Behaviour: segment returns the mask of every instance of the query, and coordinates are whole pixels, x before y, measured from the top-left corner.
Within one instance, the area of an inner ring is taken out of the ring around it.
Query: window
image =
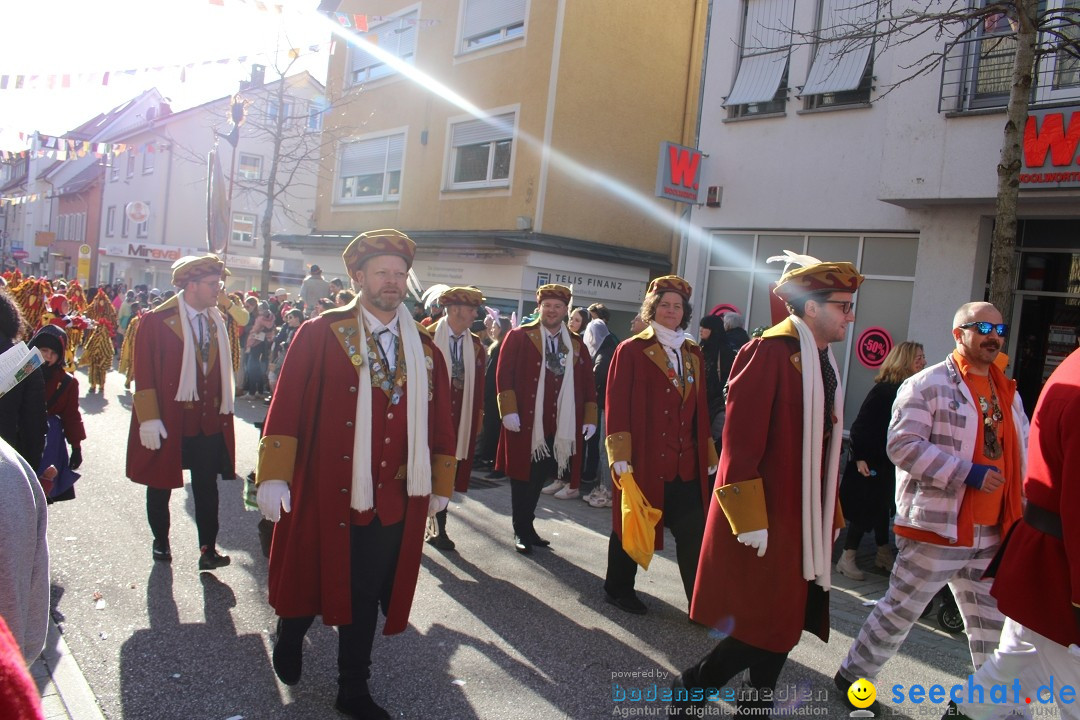
[[[113,237],[115,234],[116,206],[111,206],[107,208],[106,219],[106,237]]]
[[[415,54],[417,26],[419,11],[412,11],[373,27],[364,38],[381,50],[411,64]],[[394,70],[375,55],[357,46],[350,46],[350,79],[352,84],[358,84],[393,74]]]
[[[257,180],[261,179],[261,174],[262,160],[261,156],[244,153],[239,153],[237,174],[239,178],[247,180]]]
[[[871,27],[876,18],[876,3],[853,3],[849,0],[823,0],[818,30],[819,40],[807,80],[802,90],[808,108],[826,107],[869,103],[872,80],[872,59],[873,37],[852,38],[851,34],[858,34]]]
[[[795,0],[745,0],[741,54],[738,71],[731,90],[724,103],[731,118],[785,112],[788,83],[788,65]]]
[[[129,150],[127,154],[127,158],[126,177],[130,178],[134,177],[135,171],[135,154],[133,150]]]
[[[147,214],[146,219],[136,224],[136,238],[148,238],[148,229],[150,213],[150,203],[146,201]]]
[[[148,144],[143,154],[142,165],[142,175],[150,174],[154,171],[155,157],[155,153],[153,150],[153,144]]]
[[[512,152],[515,113],[509,113],[485,119],[475,119],[451,125],[451,155],[449,188],[454,189],[463,189],[489,187],[504,187],[509,185],[509,175]]]
[[[308,106],[306,130],[313,132],[321,131],[323,114],[325,112],[325,108],[321,102],[317,101],[312,103]]]
[[[244,213],[234,213],[232,222],[231,241],[235,244],[250,246],[254,245],[255,230],[257,218],[254,214]]]
[[[348,202],[362,202],[397,201],[401,190],[401,176],[405,135],[402,133],[350,142],[341,146],[338,176],[340,180],[338,200]]]
[[[109,182],[116,182],[119,178],[119,165],[120,161],[117,155],[113,155],[110,157],[109,176]]]
[[[291,99],[286,99],[282,104],[283,126],[287,126],[296,119],[293,116],[293,103]],[[268,105],[267,114],[268,123],[272,128],[276,126],[278,121],[279,107],[277,100],[271,100]]]
[[[62,240],[70,240],[67,236],[68,215],[60,215],[58,218],[57,239]]]
[[[464,52],[492,45],[523,36],[526,7],[526,0],[466,0],[460,50]]]
[[[130,220],[126,212],[123,211],[121,221],[121,237],[127,238],[129,236],[129,232]]]

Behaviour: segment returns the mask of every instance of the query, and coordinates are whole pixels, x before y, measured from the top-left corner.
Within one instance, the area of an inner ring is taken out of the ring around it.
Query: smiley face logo
[[[876,700],[876,688],[868,679],[860,678],[850,685],[847,692],[848,698],[851,704],[857,708],[864,709],[870,706]]]

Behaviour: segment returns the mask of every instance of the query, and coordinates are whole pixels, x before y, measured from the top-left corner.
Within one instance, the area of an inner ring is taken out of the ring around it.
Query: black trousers
[[[223,466],[223,458],[228,452],[222,433],[212,435],[199,435],[184,437],[182,441],[182,466],[190,470],[199,546],[214,549],[219,528],[218,519],[218,494],[217,477]],[[172,490],[148,487],[146,501],[148,522],[155,540],[160,544],[168,545],[171,522],[169,504]]]
[[[529,480],[525,481],[511,480],[512,509],[512,522],[515,535],[527,539],[535,536],[534,522],[535,512],[542,489],[549,478],[557,477],[557,467],[553,450],[553,438],[547,438],[549,456],[531,463]]]
[[[682,482],[677,476],[673,481],[665,483],[664,494],[663,523],[673,534],[676,544],[676,555],[688,603],[692,597],[705,525],[705,516],[701,498],[701,481]],[[604,588],[608,594],[618,598],[633,593],[638,564],[623,550],[619,536],[613,530],[609,540],[607,573]],[[662,528],[657,528],[657,532],[663,532]]]
[[[352,525],[350,535],[350,581],[352,623],[338,627],[338,681],[340,687],[355,690],[370,677],[371,654],[380,605],[385,615],[388,609],[395,571],[403,535],[404,521],[385,527],[377,518],[366,526]],[[278,643],[284,643],[288,647],[299,648],[307,631],[314,620],[314,616],[279,618],[278,629]]]
[[[749,669],[750,686],[755,690],[774,689],[787,658],[787,653],[779,653],[761,649],[729,636],[719,642],[715,648],[699,663],[683,672],[683,680],[687,687],[696,688],[718,688],[726,684],[733,677],[744,670]],[[753,702],[739,703],[752,706],[758,704]]]

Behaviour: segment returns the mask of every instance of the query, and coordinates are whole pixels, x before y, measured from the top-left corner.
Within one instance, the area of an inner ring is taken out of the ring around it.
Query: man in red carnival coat
[[[456,429],[456,447],[457,471],[454,484],[454,491],[467,492],[471,475],[477,432],[482,422],[485,376],[486,354],[480,338],[469,330],[485,300],[480,290],[474,287],[454,287],[446,290],[439,296],[438,303],[446,311],[436,324],[427,328],[446,361],[450,390],[452,427]],[[446,532],[447,509],[435,514],[438,532],[430,541],[434,546],[444,551],[454,551],[455,545]]]
[[[1015,703],[963,703],[958,708],[967,716],[976,720],[1004,717],[1025,706],[1024,699],[1039,696],[1038,702],[1051,701],[1041,686],[1054,687],[1061,718],[1080,719],[1077,705],[1060,693],[1061,688],[1080,686],[1080,654],[1075,649],[1080,643],[1080,535],[1076,511],[1080,507],[1080,352],[1074,351],[1051,375],[1042,391],[1032,419],[1029,441],[1027,474],[1022,487],[1027,500],[1021,521],[1015,523],[987,574],[994,577],[991,593],[1006,618],[997,650],[975,673],[970,684],[986,688],[1011,684],[1018,678],[1022,686]],[[1032,589],[1032,580],[1037,579],[1038,591]]]
[[[704,359],[700,348],[684,334],[692,313],[690,284],[678,276],[664,276],[651,281],[640,315],[650,326],[616,348],[608,375],[606,406],[608,457],[617,476],[632,470],[636,482],[651,505],[663,511],[663,526],[656,528],[655,549],[663,549],[663,527],[670,528],[675,539],[679,567],[688,603],[692,597],[711,488],[709,477],[716,471],[717,457],[711,437],[704,377]],[[648,609],[633,590],[637,564],[622,548],[621,492],[616,488],[612,504],[613,529],[609,541],[605,594],[609,602],[632,614],[644,614]]]
[[[850,263],[814,263],[785,272],[773,292],[785,302],[790,316],[741,348],[730,374],[721,456],[715,492],[718,502],[710,505],[691,609],[691,619],[726,634],[713,651],[676,677],[671,715],[679,716],[703,705],[710,693],[747,668],[753,692],[739,706],[768,713],[773,689],[788,655],[805,629],[827,641],[829,630],[828,597],[831,574],[831,551],[836,529],[844,524],[836,501],[843,401],[830,343],[842,341],[854,316],[853,295],[864,279]]]
[[[257,471],[258,503],[263,516],[276,523],[270,552],[269,600],[279,617],[272,665],[283,684],[295,685],[301,677],[303,637],[317,614],[327,625],[339,625],[337,709],[354,718],[390,718],[371,697],[367,683],[379,607],[386,613],[385,635],[405,630],[418,576],[427,518],[446,507],[455,480],[454,431],[450,422],[448,378],[441,353],[404,307],[407,274],[416,246],[404,233],[389,229],[362,233],[349,244],[342,257],[359,293],[349,305],[327,311],[300,326],[287,352],[264,428]]]
[[[172,283],[182,290],[142,318],[134,347],[135,391],[127,449],[127,476],[134,482],[147,486],[147,516],[153,536],[153,556],[156,561],[171,562],[169,501],[172,489],[183,488],[183,469],[190,470],[200,551],[199,570],[211,570],[230,564],[230,558],[217,552],[218,514],[218,474],[227,480],[234,477],[235,443],[233,421],[234,382],[230,346],[223,317],[217,306],[225,270],[223,262],[212,254],[182,257],[173,264]]]
[[[583,442],[596,432],[597,410],[592,360],[579,336],[566,328],[567,309],[572,296],[570,287],[549,283],[537,289],[538,319],[510,331],[503,341],[496,370],[498,405],[503,425],[497,452],[496,469],[511,477],[513,528],[517,553],[530,554],[534,546],[547,547],[551,542],[539,537],[534,527],[535,509],[545,481],[549,478],[560,478],[569,471],[571,485],[576,488],[580,482]]]

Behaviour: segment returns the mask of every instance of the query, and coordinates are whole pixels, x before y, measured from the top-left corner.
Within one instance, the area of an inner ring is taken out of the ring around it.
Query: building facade
[[[681,270],[703,291],[698,300],[707,307],[727,303],[745,314],[749,328],[770,324],[769,288],[784,266],[765,262],[786,249],[824,259],[853,261],[868,278],[857,296],[857,318],[841,355],[849,425],[869,387],[884,348],[908,339],[924,343],[930,363],[939,361],[952,349],[951,317],[960,304],[985,298],[995,207],[997,175],[1015,42],[1007,16],[981,17],[968,38],[937,37],[931,32],[904,43],[879,37],[855,43],[836,29],[864,22],[878,4],[823,0],[740,0],[713,6],[702,109],[703,184],[715,188],[716,203],[695,208]],[[1015,261],[1012,324],[1007,349],[1026,404],[1033,405],[1043,379],[1068,348],[1075,347],[1080,315],[1080,181],[1076,163],[1080,124],[1080,65],[1066,54],[1048,54],[1040,61],[1032,94],[1018,212],[1020,225]],[[935,51],[945,58],[933,72],[915,76],[909,68]],[[1077,8],[1073,0],[1050,0],[1056,7]]]
[[[332,104],[347,103],[327,121],[323,154],[328,162],[320,181],[315,233],[281,240],[325,267],[340,267],[340,250],[357,233],[383,227],[401,228],[418,242],[417,271],[424,286],[437,282],[475,284],[486,290],[490,304],[506,311],[532,312],[537,283],[562,281],[575,286],[575,305],[601,301],[627,319],[636,311],[650,276],[669,272],[677,252],[676,207],[652,195],[660,141],[686,142],[695,125],[707,2],[654,3],[643,0],[462,0],[424,3],[381,0],[362,4],[347,0],[336,9],[345,14],[368,12],[367,44],[337,40],[326,85]]]

